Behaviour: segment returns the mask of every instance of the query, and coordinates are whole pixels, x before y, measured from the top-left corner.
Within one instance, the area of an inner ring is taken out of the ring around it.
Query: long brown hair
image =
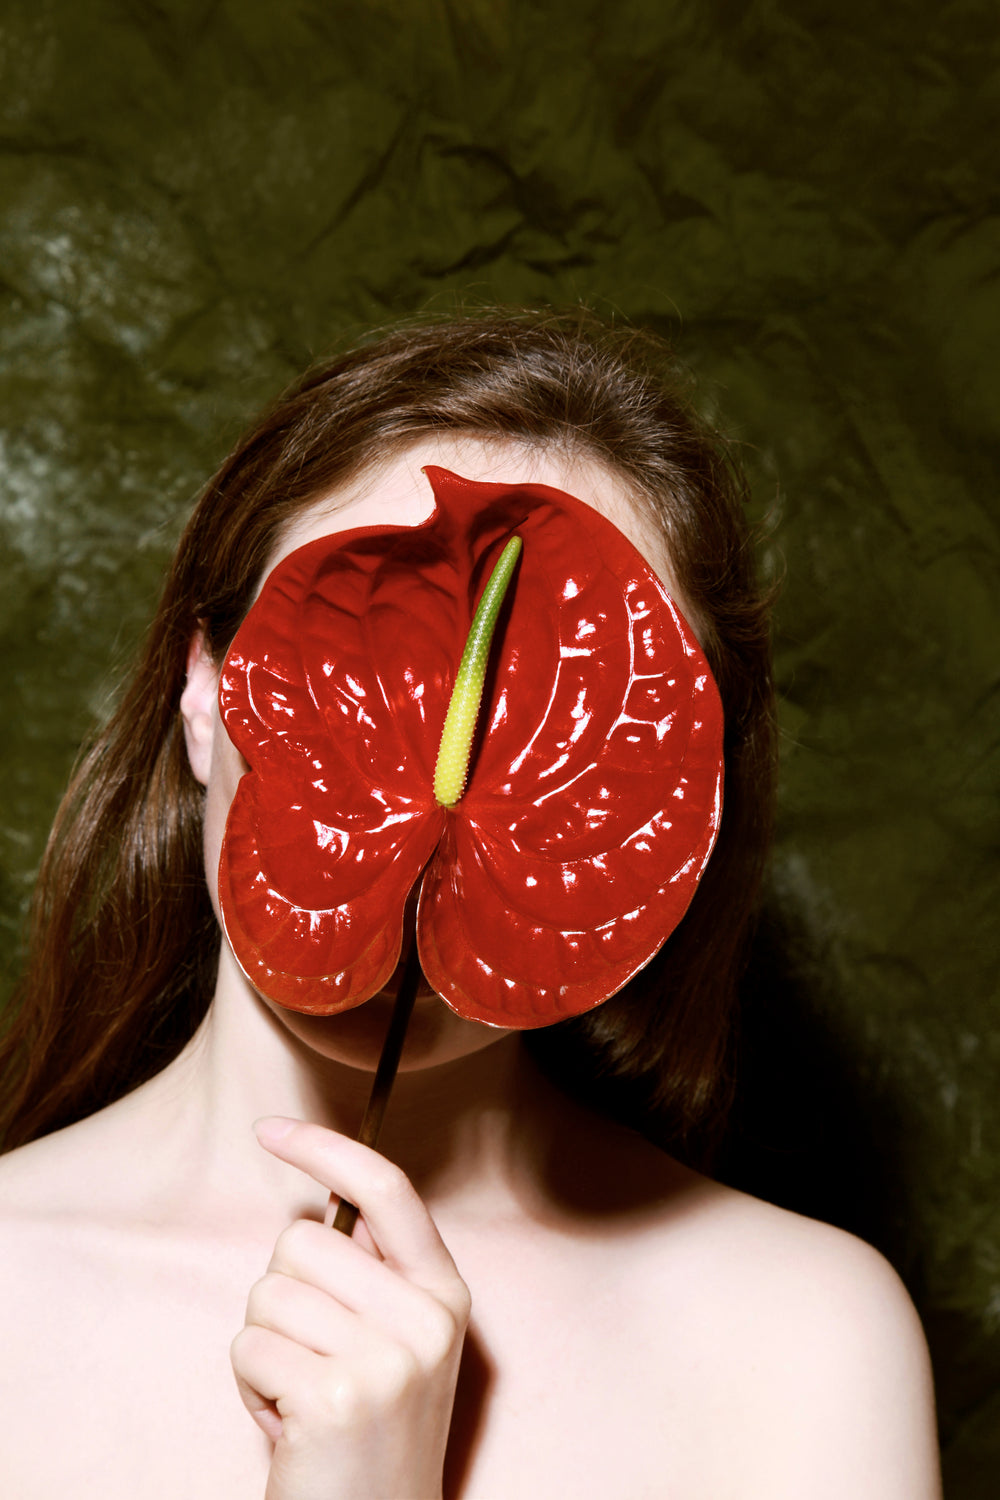
[[[245,437],[205,489],[177,550],[156,617],[118,711],[82,759],[59,811],[42,867],[33,910],[28,967],[0,1053],[0,1124],[9,1147],[72,1122],[123,1095],[163,1067],[191,1037],[210,1001],[219,937],[204,879],[201,833],[202,790],[188,768],[178,709],[191,637],[199,627],[220,663],[282,530],[298,511],[420,435],[446,430],[558,446],[610,466],[660,528],[720,689],[726,717],[726,805],[717,847],[687,916],[646,972],[598,1010],[529,1037],[537,1057],[567,1085],[680,1145],[721,1120],[728,1095],[728,1051],[732,1012],[770,826],[774,739],[766,602],[758,588],[745,515],[745,486],[726,446],[696,418],[677,386],[669,350],[651,335],[605,325],[587,312],[564,315],[503,312],[410,323],[310,370]]]

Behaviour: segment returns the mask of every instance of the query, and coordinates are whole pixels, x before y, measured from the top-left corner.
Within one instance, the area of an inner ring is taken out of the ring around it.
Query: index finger
[[[436,1290],[459,1273],[427,1209],[404,1172],[375,1151],[347,1137],[318,1125],[274,1116],[256,1121],[254,1128],[261,1145],[283,1161],[302,1170],[339,1197],[357,1205],[373,1241],[387,1264],[424,1289]]]

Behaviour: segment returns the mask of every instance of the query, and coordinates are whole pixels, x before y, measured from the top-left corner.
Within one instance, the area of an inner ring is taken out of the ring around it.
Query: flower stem
[[[434,792],[439,804],[448,808],[458,802],[464,790],[495,626],[522,547],[521,539],[515,536],[508,541],[489,578],[474,615],[457,674],[441,738],[435,773]],[[409,949],[361,1128],[357,1140],[373,1149],[376,1145],[392,1089],[421,975],[415,935],[411,933]],[[358,1216],[358,1208],[346,1200],[339,1200],[332,1228],[352,1236]]]
[[[375,1149],[397,1071],[411,1013],[422,973],[418,957],[415,934],[411,934],[409,952],[400,981],[370,1095],[357,1139],[360,1143]],[[351,1236],[358,1216],[358,1208],[346,1200],[340,1199],[332,1228]]]
[[[480,707],[491,645],[499,613],[522,547],[522,540],[516,536],[509,540],[490,576],[475,613],[459,666],[441,737],[435,771],[434,794],[439,806],[452,807],[460,800],[465,788],[473,740]]]

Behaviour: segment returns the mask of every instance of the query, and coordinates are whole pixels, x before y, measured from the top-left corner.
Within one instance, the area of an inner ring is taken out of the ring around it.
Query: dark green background
[[[745,442],[759,517],[770,519],[769,566],[787,575],[778,616],[785,772],[773,888],[749,1003],[742,1127],[724,1168],[734,1180],[872,1237],[901,1267],[924,1313],[936,1359],[950,1496],[992,1498],[1000,1486],[1000,1224],[996,1079],[1000,1035],[992,1003],[996,948],[997,536],[995,493],[1000,302],[997,9],[993,0],[946,4],[597,0],[302,0],[3,0],[0,4],[0,366],[2,925],[8,969],[33,866],[73,753],[153,608],[162,568],[191,497],[256,407],[344,334],[453,297],[591,304],[666,331],[700,379],[701,402]]]

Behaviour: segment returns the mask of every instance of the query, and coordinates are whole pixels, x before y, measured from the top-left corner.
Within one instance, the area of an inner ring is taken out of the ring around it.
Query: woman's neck
[[[359,1050],[359,1027],[371,1027],[370,1066],[353,1066],[310,1047],[250,991],[225,948],[216,995],[205,1022],[180,1057],[133,1100],[157,1120],[158,1153],[166,1152],[174,1162],[179,1195],[199,1220],[213,1214],[212,1205],[224,1201],[249,1220],[264,1209],[286,1219],[322,1207],[323,1191],[262,1151],[251,1132],[253,1120],[276,1113],[310,1120],[355,1136],[373,1083],[373,1068],[388,1007],[371,1002],[372,1012],[348,1024],[349,1052]],[[497,1215],[512,1211],[530,1189],[540,1124],[551,1110],[553,1092],[524,1054],[516,1035],[504,1034],[471,1052],[445,1060],[421,1066],[420,1051],[434,1048],[426,1033],[437,1002],[431,1001],[415,1016],[417,1065],[405,1057],[394,1087],[378,1149],[403,1168],[431,1207],[453,1214]]]

